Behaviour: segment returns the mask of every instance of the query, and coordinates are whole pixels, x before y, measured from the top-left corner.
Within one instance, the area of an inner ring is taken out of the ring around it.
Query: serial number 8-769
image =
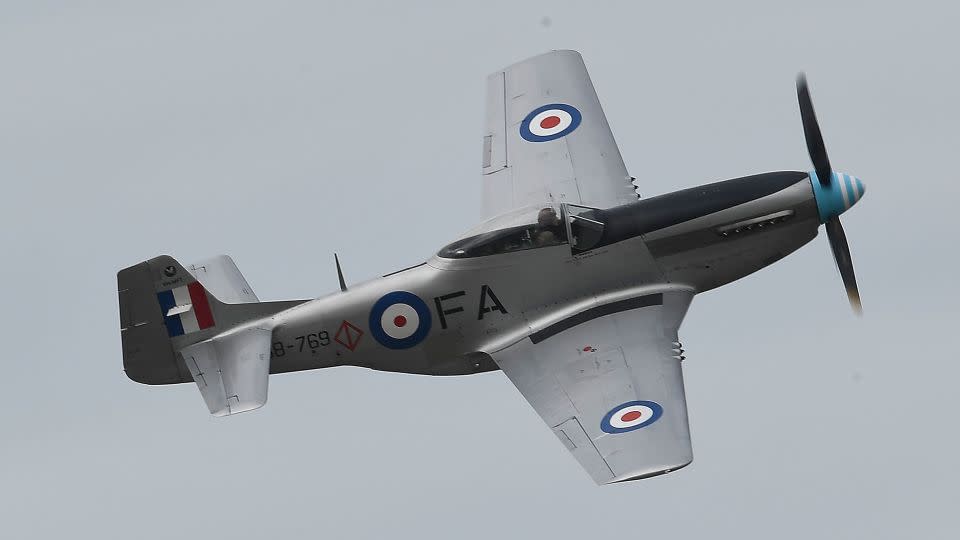
[[[287,344],[282,341],[273,341],[271,355],[273,357],[281,357],[285,355],[287,349],[293,349],[303,353],[305,347],[313,351],[321,347],[327,347],[331,342],[328,331],[319,331],[321,332],[294,337],[294,344]]]

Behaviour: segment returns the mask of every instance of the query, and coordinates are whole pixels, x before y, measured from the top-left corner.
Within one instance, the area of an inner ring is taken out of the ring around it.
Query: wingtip
[[[691,464],[693,460],[691,459],[684,463],[674,466],[668,468],[651,471],[640,471],[624,474],[613,478],[603,483],[603,485],[608,485],[646,479],[667,474],[681,469]]]

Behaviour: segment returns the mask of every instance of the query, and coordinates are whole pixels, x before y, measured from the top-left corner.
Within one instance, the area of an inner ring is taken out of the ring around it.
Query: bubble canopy
[[[469,230],[456,241],[446,246],[438,252],[438,256],[445,258],[470,258],[559,245],[567,244],[567,233],[563,218],[564,214],[560,204],[544,203],[524,207],[492,218]]]

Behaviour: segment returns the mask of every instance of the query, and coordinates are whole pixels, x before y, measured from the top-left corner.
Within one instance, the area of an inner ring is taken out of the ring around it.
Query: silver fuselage
[[[436,375],[458,375],[498,369],[488,355],[589,308],[609,302],[642,296],[646,290],[673,287],[703,292],[744,277],[788,255],[815,237],[820,223],[809,177],[805,173],[781,172],[730,180],[672,193],[607,210],[597,210],[594,217],[608,225],[603,242],[592,250],[576,253],[566,244],[496,255],[457,259],[435,256],[424,263],[300,305],[276,315],[270,373],[277,373],[349,365],[388,371]],[[432,322],[427,336],[414,347],[399,349],[384,346],[371,336],[371,306],[392,291],[406,291],[422,299],[430,309]]]

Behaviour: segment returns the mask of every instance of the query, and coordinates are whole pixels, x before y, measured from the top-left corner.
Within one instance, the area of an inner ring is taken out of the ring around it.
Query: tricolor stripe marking
[[[212,312],[206,292],[201,283],[193,282],[187,285],[164,291],[159,291],[157,295],[169,336],[174,337],[195,332],[215,326]]]

